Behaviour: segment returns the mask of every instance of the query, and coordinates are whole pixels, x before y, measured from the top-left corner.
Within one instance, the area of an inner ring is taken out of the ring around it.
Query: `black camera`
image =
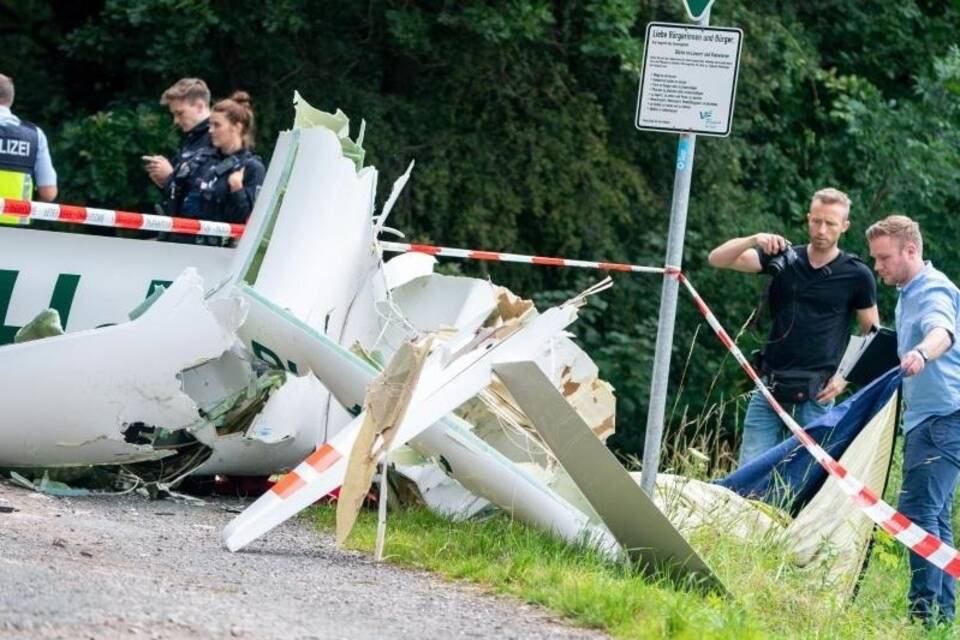
[[[785,250],[771,258],[767,266],[767,270],[771,275],[776,275],[782,272],[788,265],[792,267],[796,262],[798,257],[792,246],[788,245]]]

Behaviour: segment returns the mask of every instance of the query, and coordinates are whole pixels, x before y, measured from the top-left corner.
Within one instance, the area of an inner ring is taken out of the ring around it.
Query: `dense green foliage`
[[[651,20],[684,20],[680,0],[492,0],[249,1],[136,0],[71,3],[0,1],[0,70],[17,80],[17,112],[47,129],[61,176],[62,201],[145,210],[152,196],[139,169],[139,155],[170,150],[173,138],[157,97],[178,76],[200,75],[220,97],[239,87],[252,93],[259,116],[261,152],[268,157],[274,134],[291,123],[290,97],[296,88],[316,106],[366,119],[368,159],[382,171],[381,192],[414,157],[418,167],[392,222],[415,239],[451,245],[653,264],[663,259],[673,177],[674,135],[636,132],[633,123],[644,26]],[[960,203],[960,189],[954,175],[960,164],[960,52],[956,44],[960,3],[926,0],[811,0],[800,3],[718,0],[711,23],[743,28],[745,39],[733,134],[727,139],[699,139],[684,262],[693,279],[731,330],[745,321],[761,290],[757,279],[709,270],[704,261],[709,248],[726,237],[762,230],[778,231],[802,243],[807,199],[816,188],[833,184],[852,194],[855,204],[847,247],[863,252],[862,231],[870,220],[897,209],[917,217],[928,231],[928,254],[951,274],[960,263],[951,213]],[[628,452],[641,447],[660,284],[655,278],[618,276],[616,286],[576,329],[621,399],[617,445]],[[671,420],[675,430],[690,423],[732,436],[734,409],[706,414],[707,408],[744,392],[747,383],[700,323],[694,308],[681,298],[672,387],[679,390],[684,356],[697,341]],[[595,274],[464,264],[465,273],[484,273],[524,294],[551,300],[590,282]],[[882,299],[881,316],[891,322],[890,291]],[[750,331],[741,338],[747,349],[760,338]]]

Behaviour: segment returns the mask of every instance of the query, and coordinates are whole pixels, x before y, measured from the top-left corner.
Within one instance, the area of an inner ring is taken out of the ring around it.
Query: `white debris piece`
[[[234,475],[265,476],[287,471],[312,452],[322,437],[324,407],[320,399],[324,397],[324,388],[314,376],[288,376],[286,382],[271,394],[246,431],[205,437],[198,433],[196,438],[213,449],[210,457],[192,473],[199,475],[229,474]]]
[[[410,252],[397,255],[385,263],[383,269],[387,287],[391,291],[415,279],[432,274],[437,261],[435,257],[427,254],[415,252]]]
[[[459,482],[453,481],[439,465],[427,460],[423,460],[417,463],[409,464],[393,462],[390,468],[414,484],[418,497],[429,509],[454,521],[461,521],[471,518],[489,508],[491,503],[464,488]]]
[[[300,130],[298,152],[271,237],[269,247],[252,286],[275,302],[323,333],[339,336],[351,301],[369,275],[376,269],[377,261],[372,232],[372,208],[376,185],[376,170],[368,167],[358,173],[353,162],[343,156],[338,138],[327,128]]]
[[[633,480],[612,454],[596,437],[588,425],[554,387],[552,382],[533,361],[513,361],[494,364],[496,372],[587,499],[634,562],[652,575],[665,571],[681,576],[694,575],[699,583],[725,594],[725,588],[711,569],[640,487]]]
[[[507,485],[512,486],[516,474],[522,471],[523,484],[535,479],[536,486],[561,490],[560,495],[597,523],[599,519],[534,432],[528,421],[500,382],[494,378],[488,387],[458,409],[457,413],[471,432],[469,438],[483,443],[483,453],[478,452],[476,441],[471,446],[471,457],[466,458],[470,473],[463,473],[463,463],[453,470],[444,456],[442,464],[449,475],[445,484],[436,474],[420,471],[406,477],[429,479],[430,485],[419,485],[421,495],[429,495],[428,506],[458,519],[466,517],[477,508],[473,502],[461,498],[460,484],[466,482],[477,495],[492,496],[494,502],[512,513],[523,500],[512,500],[509,488],[494,489],[502,484],[478,486],[475,470],[484,468],[489,451],[495,451],[519,467],[508,464]],[[401,315],[388,326],[383,346],[389,349],[396,341],[430,332],[444,333],[448,353],[457,353],[483,325],[507,322],[520,315],[537,313],[530,302],[521,300],[506,290],[479,279],[431,274],[414,278],[396,278],[403,283],[392,291],[392,302]],[[615,401],[607,385],[598,379],[598,369],[583,350],[562,332],[547,340],[536,352],[535,359],[551,376],[557,387],[591,425],[600,438],[613,432]],[[464,439],[445,441],[442,435],[431,430],[430,434],[412,440],[411,446],[432,459],[422,465],[433,467],[441,457],[437,452],[451,446],[462,453]],[[405,254],[386,263],[388,274],[392,264]],[[406,465],[397,472],[411,471],[411,465]],[[401,273],[410,271],[405,263],[401,265]],[[458,343],[452,332],[464,336]],[[458,513],[458,505],[467,510]],[[531,509],[531,521],[537,520]]]
[[[188,268],[140,318],[126,323],[0,348],[0,388],[3,394],[4,420],[0,421],[0,466],[80,465],[129,462],[162,458],[170,453],[124,440],[124,434],[133,424],[169,430],[185,429],[200,420],[197,403],[183,391],[179,377],[182,371],[218,357],[235,343],[235,332],[245,315],[245,305],[238,297],[205,304],[203,282],[194,270]],[[50,396],[46,399],[37,392],[41,387]]]

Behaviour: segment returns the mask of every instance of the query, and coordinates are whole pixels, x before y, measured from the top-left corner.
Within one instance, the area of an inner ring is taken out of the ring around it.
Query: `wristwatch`
[[[921,347],[917,347],[913,350],[920,355],[923,360],[925,365],[928,361],[929,363],[930,358],[927,352]]]

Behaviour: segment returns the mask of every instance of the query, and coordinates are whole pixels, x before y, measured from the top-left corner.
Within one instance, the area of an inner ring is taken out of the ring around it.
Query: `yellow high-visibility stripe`
[[[24,200],[31,200],[32,196],[33,188],[32,180],[30,174],[7,170],[0,170],[0,197],[4,198]],[[29,225],[29,218],[17,216],[0,214],[0,224],[9,225]]]

